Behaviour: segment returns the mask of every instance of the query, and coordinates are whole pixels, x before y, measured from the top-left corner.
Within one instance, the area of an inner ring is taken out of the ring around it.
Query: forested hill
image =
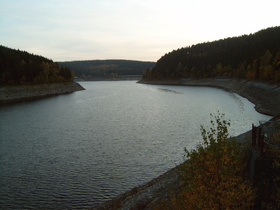
[[[31,84],[53,83],[73,81],[74,75],[69,68],[65,67],[59,67],[58,64],[44,57],[38,55],[34,55],[24,51],[16,50],[0,45],[0,85],[8,85]]]
[[[278,82],[280,81],[280,27],[273,27],[259,31],[253,34],[230,38],[211,42],[203,43],[175,50],[165,55],[158,60],[154,68],[144,71],[143,78],[148,80],[163,79],[196,78],[222,77],[233,78],[231,77],[271,81]]]
[[[122,75],[142,75],[145,70],[154,67],[155,63],[156,62],[145,62],[141,61],[125,60],[89,60],[87,61],[75,61],[63,62],[59,62],[59,66],[60,65],[66,66],[72,69],[78,77],[108,77]]]

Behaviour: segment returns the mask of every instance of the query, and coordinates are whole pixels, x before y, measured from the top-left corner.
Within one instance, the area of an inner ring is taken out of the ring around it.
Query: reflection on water
[[[81,83],[87,90],[70,94],[39,100],[0,107],[0,209],[19,209],[88,208],[95,204],[101,203],[130,189],[153,179],[183,161],[184,147],[190,149],[194,148],[200,139],[200,125],[208,125],[210,121],[209,113],[225,113],[227,118],[231,120],[230,135],[237,135],[251,128],[252,123],[256,124],[260,121],[266,120],[270,117],[255,112],[254,105],[247,100],[234,94],[218,89],[202,87],[196,87],[143,85],[128,81],[116,82],[85,82]]]
[[[183,93],[169,89],[161,88],[156,88],[156,89],[164,92],[168,92],[178,94],[183,94]]]

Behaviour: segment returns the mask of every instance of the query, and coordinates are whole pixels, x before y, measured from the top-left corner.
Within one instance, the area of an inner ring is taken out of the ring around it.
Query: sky
[[[152,61],[156,61],[165,54],[176,49],[200,43],[253,33],[266,28],[280,25],[279,11],[280,5],[280,0],[39,0],[0,0],[0,45],[15,49],[19,49],[57,61],[91,60],[100,59],[118,59]]]

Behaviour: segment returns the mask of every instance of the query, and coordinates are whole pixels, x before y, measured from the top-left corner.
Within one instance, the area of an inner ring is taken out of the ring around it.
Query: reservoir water
[[[134,187],[149,181],[184,161],[184,148],[193,149],[201,139],[200,132],[200,125],[207,127],[210,123],[210,114],[220,112],[225,114],[227,119],[231,120],[230,135],[235,136],[250,129],[252,123],[258,124],[271,118],[256,112],[252,103],[238,95],[214,88],[201,87],[163,86],[138,84],[134,81],[118,81],[114,82],[83,82],[79,83],[87,90],[44,99],[3,106],[0,107],[0,209],[60,209],[87,208],[110,199]]]

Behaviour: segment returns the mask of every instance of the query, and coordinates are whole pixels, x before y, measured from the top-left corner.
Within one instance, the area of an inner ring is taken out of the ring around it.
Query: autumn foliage
[[[240,147],[233,141],[228,141],[228,127],[230,123],[222,119],[223,115],[219,114],[216,116],[211,116],[215,119],[211,123],[212,126],[209,131],[202,127],[201,130],[202,131],[203,143],[197,147],[197,150],[189,151],[185,149],[189,161],[186,162],[183,168],[183,180],[186,185],[182,193],[183,209],[248,209],[253,206],[254,198],[254,192],[250,186],[243,178],[243,168],[242,153]]]
[[[161,57],[157,62],[154,68],[146,70],[143,75],[143,78],[148,80],[167,79],[171,79],[194,78],[198,79],[205,78],[238,78],[254,80],[258,80],[276,82],[280,82],[280,27],[278,26],[259,31],[253,34],[236,37],[227,38],[211,42],[203,43],[181,48],[168,53]]]

